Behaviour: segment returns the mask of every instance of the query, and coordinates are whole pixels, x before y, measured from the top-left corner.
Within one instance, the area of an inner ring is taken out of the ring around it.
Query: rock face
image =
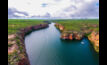
[[[14,34],[10,35],[8,35],[8,39],[12,39],[16,37],[16,35]]]
[[[61,39],[63,39],[74,40],[74,39],[77,40],[81,40],[84,36],[84,34],[82,33],[75,33],[73,32],[69,33],[65,32],[67,33],[62,33],[61,35]]]
[[[48,24],[38,24],[40,25],[32,26],[28,27],[20,30],[17,34],[21,35],[20,36],[20,38],[24,39],[25,35],[33,31],[33,30],[37,30],[48,27]]]
[[[24,36],[25,38],[26,34],[34,30],[36,30],[48,27],[48,24],[39,24],[39,25],[28,27],[24,29],[20,30],[19,34],[18,32],[18,37],[19,37],[21,42],[24,44]],[[29,57],[24,57],[26,58],[21,59],[18,64],[19,65],[30,65],[28,58]],[[26,45],[24,45],[24,46],[25,46]],[[25,50],[26,52],[26,49]]]
[[[69,34],[69,39],[72,40],[73,40],[74,36],[73,38],[73,34]]]
[[[17,52],[18,46],[15,44],[12,45],[12,46],[8,48],[8,53],[9,55],[15,52],[16,50]]]
[[[84,33],[74,33],[74,37],[76,40],[80,40],[84,37]]]
[[[62,33],[61,38],[62,39],[69,39],[69,34],[65,33]]]
[[[32,26],[28,27],[20,30],[18,33],[10,35],[8,35],[8,65],[30,65],[30,63],[27,55],[25,46],[24,42],[24,38],[26,35],[27,34],[34,30],[36,30],[48,27],[48,24],[38,24],[40,25]]]
[[[88,38],[92,43],[96,52],[99,52],[99,34],[100,33],[96,32],[93,31],[88,37]]]
[[[64,25],[63,27],[61,24],[56,23],[55,26],[61,31],[65,30],[64,29]]]
[[[75,40],[80,40],[84,37],[84,33],[82,33],[74,31],[64,31],[64,26],[60,24],[56,23],[55,26],[62,32],[61,35],[61,39],[65,39],[72,40],[77,39]]]
[[[85,37],[89,37],[88,38],[92,43],[96,52],[99,52],[99,33],[98,32],[94,32],[92,29],[88,29],[86,28],[87,26],[83,29],[82,30],[81,28],[82,32],[72,31],[66,31],[64,30],[64,26],[63,26],[60,24],[56,23],[55,25],[61,32],[62,30],[61,35],[61,39],[68,40],[75,40],[73,39],[77,40],[81,40],[83,37],[87,36]],[[92,27],[97,27],[96,23],[95,25],[92,25]],[[92,32],[92,33],[91,34],[91,32]]]

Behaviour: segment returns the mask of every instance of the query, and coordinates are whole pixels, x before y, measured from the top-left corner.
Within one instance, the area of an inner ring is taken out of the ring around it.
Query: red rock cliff
[[[99,52],[99,33],[97,32],[92,32],[88,37],[88,38],[92,43],[96,52]]]

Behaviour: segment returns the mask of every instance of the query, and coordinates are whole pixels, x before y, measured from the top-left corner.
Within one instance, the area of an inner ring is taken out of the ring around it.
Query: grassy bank
[[[79,40],[83,38],[84,36],[88,37],[88,38],[92,43],[93,41],[92,45],[93,45],[96,52],[99,52],[99,20],[97,19],[88,19],[84,20],[86,19],[82,20],[83,19],[79,20],[52,20],[57,24],[55,25],[61,32],[61,39],[68,39],[73,40],[74,39]]]
[[[65,28],[64,30],[67,31],[71,31],[69,30],[75,31],[79,31],[79,32],[83,30],[83,29],[92,30],[99,31],[99,20],[97,19],[88,19],[84,20],[80,19],[82,20],[52,20],[55,22],[63,25]]]
[[[27,58],[25,46],[23,42],[25,41],[23,39],[21,40],[22,37],[21,37],[16,34],[14,34],[20,30],[20,29],[35,25],[41,24],[45,24],[44,23],[43,21],[45,20],[34,20],[28,19],[30,20],[26,19],[27,20],[21,19],[8,19],[8,64],[11,65],[19,65],[21,64],[25,65],[25,64],[29,65],[28,56]]]
[[[8,19],[8,34],[12,34],[18,32],[19,29],[24,28],[30,26],[37,25],[38,24],[42,24],[44,20],[39,20],[27,19]]]

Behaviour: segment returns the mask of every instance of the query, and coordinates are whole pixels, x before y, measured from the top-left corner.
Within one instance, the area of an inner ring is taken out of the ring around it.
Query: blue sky
[[[99,18],[99,0],[8,0],[8,18],[55,18],[70,19],[75,19],[90,18]]]

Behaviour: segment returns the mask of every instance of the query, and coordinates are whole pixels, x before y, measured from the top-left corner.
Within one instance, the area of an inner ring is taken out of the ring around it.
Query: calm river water
[[[54,23],[51,23],[48,28],[43,29],[36,31],[35,31],[30,34],[26,36],[25,41],[26,48],[27,52],[31,65],[99,65],[99,57],[98,55],[94,50],[92,46],[88,40],[87,38],[82,39],[84,40],[78,41],[64,41],[60,39],[60,32],[55,28]]]

